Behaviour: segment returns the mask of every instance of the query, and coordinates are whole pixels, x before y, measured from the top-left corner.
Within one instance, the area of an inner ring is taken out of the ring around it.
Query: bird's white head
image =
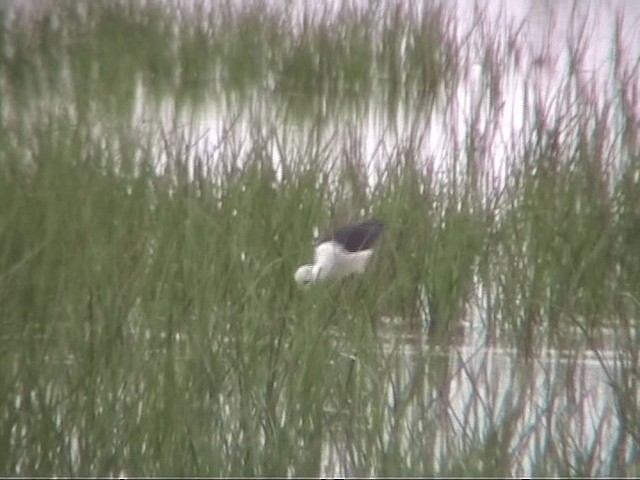
[[[304,265],[299,267],[295,273],[294,277],[297,284],[303,286],[305,286],[317,280],[317,269],[315,265]]]

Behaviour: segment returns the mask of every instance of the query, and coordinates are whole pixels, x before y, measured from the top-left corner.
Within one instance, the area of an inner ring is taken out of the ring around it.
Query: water
[[[357,153],[369,164],[369,178],[372,186],[380,178],[376,168],[396,145],[419,143],[423,153],[423,160],[437,176],[448,177],[455,171],[462,175],[461,166],[476,163],[488,199],[503,188],[508,169],[523,153],[519,139],[530,138],[534,115],[543,113],[550,128],[560,119],[576,113],[580,100],[574,105],[566,105],[567,73],[578,70],[583,91],[607,92],[607,98],[621,87],[610,71],[614,57],[620,56],[619,64],[633,68],[634,61],[640,54],[640,8],[633,1],[600,2],[597,6],[569,1],[554,2],[498,1],[479,8],[472,0],[446,3],[447,13],[455,15],[457,27],[456,38],[465,46],[461,75],[463,79],[455,93],[455,101],[438,101],[420,108],[415,102],[409,106],[400,104],[394,114],[376,99],[365,114],[333,114],[327,105],[321,115],[327,119],[318,141],[359,145]],[[183,123],[196,127],[197,148],[209,150],[228,134],[231,121],[238,131],[248,131],[257,118],[283,138],[297,131],[303,139],[308,133],[308,127],[297,118],[291,119],[267,100],[273,93],[267,85],[248,109],[232,102],[229,110],[216,102],[185,115]],[[640,108],[632,98],[621,98],[635,124],[628,131],[637,130]],[[270,145],[272,160],[279,179],[282,172],[282,152],[278,145]],[[621,150],[621,140],[612,127],[613,136],[605,139],[604,149]],[[164,108],[167,128],[172,129],[177,110],[169,103]],[[493,54],[511,55],[513,62],[508,65],[492,65],[491,60]],[[301,18],[303,9],[314,10],[307,2],[295,2],[291,16]],[[468,154],[469,139],[466,133],[471,125],[476,130],[472,156]],[[239,152],[251,149],[250,142],[245,142]],[[424,4],[411,4],[419,13]],[[637,84],[630,85],[630,90],[640,88]],[[483,50],[490,44],[495,51]],[[276,9],[282,5],[273,1]],[[606,117],[614,124],[615,118]],[[636,142],[634,135],[628,141]],[[573,64],[579,56],[579,64]]]
[[[432,438],[436,461],[436,471],[450,471],[449,459],[455,452],[467,455],[493,434],[499,435],[510,453],[502,468],[515,477],[531,477],[540,467],[536,464],[542,453],[553,449],[576,465],[584,465],[586,456],[590,456],[594,475],[603,474],[620,460],[633,463],[636,453],[635,444],[626,443],[624,427],[620,420],[616,393],[612,386],[618,384],[620,372],[634,363],[634,359],[623,352],[619,333],[607,328],[600,330],[600,340],[589,345],[580,329],[572,328],[568,337],[572,345],[566,349],[544,348],[532,358],[524,358],[515,348],[492,341],[488,336],[482,308],[472,308],[467,314],[463,334],[458,336],[458,342],[447,347],[430,345],[426,340],[425,333],[399,335],[399,331],[407,331],[404,319],[385,319],[379,335],[391,366],[384,369],[384,377],[388,383],[388,435],[401,442],[405,450],[411,452],[411,438],[416,436]],[[324,450],[322,476],[363,476],[381,474],[362,459],[354,461],[349,444],[329,442]],[[357,365],[357,357],[345,355],[349,350],[341,350],[344,361]],[[352,467],[362,461],[362,467]]]

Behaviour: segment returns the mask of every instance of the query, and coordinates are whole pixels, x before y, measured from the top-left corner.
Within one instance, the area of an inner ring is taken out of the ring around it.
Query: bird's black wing
[[[330,238],[339,243],[349,252],[357,252],[371,248],[380,236],[384,228],[384,223],[377,221],[371,220],[345,226],[337,230]]]

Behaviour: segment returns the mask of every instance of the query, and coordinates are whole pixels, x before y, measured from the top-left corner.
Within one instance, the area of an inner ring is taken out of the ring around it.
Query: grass
[[[517,48],[506,49],[486,18],[478,37],[456,36],[457,21],[443,8],[374,3],[359,9],[349,3],[292,16],[260,3],[205,5],[112,2],[66,3],[31,20],[4,11],[0,146],[0,471],[5,475],[211,475],[215,476],[422,475],[634,475],[638,473],[637,319],[638,315],[637,204],[638,155],[631,134],[637,69],[626,61],[620,37],[610,86],[591,85],[582,75],[579,48],[553,94],[525,80],[525,121],[505,143],[504,182],[491,159],[500,135],[485,118],[497,118],[510,78],[500,65],[514,65]],[[388,226],[369,274],[300,292],[291,276],[310,256],[313,230],[361,217],[381,218]],[[463,115],[457,108],[477,47],[486,54],[479,73],[493,93]],[[214,141],[182,119],[205,104],[214,104],[222,121]],[[459,346],[460,332],[471,320],[485,327],[480,347],[471,353]],[[443,122],[443,151],[429,142],[436,122]],[[177,113],[167,121],[163,108],[169,103]],[[506,37],[517,47],[517,35],[510,29]],[[430,323],[428,340],[422,338],[423,324]]]

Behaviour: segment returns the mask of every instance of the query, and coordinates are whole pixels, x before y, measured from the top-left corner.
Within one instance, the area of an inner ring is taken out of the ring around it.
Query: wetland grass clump
[[[622,278],[635,269],[618,255],[618,247],[629,225],[620,213],[629,210],[619,202],[624,186],[625,170],[634,168],[635,160],[624,150],[618,150],[615,143],[616,131],[611,122],[611,105],[599,106],[599,97],[592,92],[580,94],[567,85],[555,100],[557,108],[553,113],[540,107],[542,99],[533,113],[530,127],[526,127],[523,136],[526,140],[521,157],[514,161],[507,177],[507,194],[502,197],[503,207],[498,225],[501,239],[491,247],[498,249],[494,271],[502,297],[501,304],[508,309],[516,307],[518,311],[503,312],[513,321],[502,326],[518,332],[529,346],[533,331],[544,331],[547,338],[541,341],[556,344],[569,331],[577,327],[592,333],[603,328],[616,328],[619,317],[616,306],[629,287]],[[623,157],[624,167],[619,171],[615,166]]]
[[[501,132],[495,128],[510,81],[498,66],[515,64],[517,38],[510,29],[513,50],[501,48],[488,29],[474,27],[468,36],[456,36],[457,20],[442,7],[383,2],[302,9],[291,15],[262,3],[132,3],[113,1],[77,5],[70,1],[22,18],[4,9],[0,178],[0,471],[6,475],[326,476],[331,475],[626,475],[638,473],[637,331],[638,305],[638,156],[628,130],[633,120],[628,103],[615,101],[608,89],[587,89],[579,68],[570,68],[554,99],[526,79],[523,127],[506,140],[503,184],[492,161]],[[299,291],[292,272],[312,255],[313,232],[360,218],[380,218],[388,226],[367,274]],[[470,111],[459,109],[458,94],[473,67],[476,48],[484,52],[478,83],[492,87]],[[212,105],[218,126],[205,133],[180,115]],[[638,75],[618,64],[618,90],[630,97]],[[479,342],[467,348],[470,325],[481,331]],[[594,362],[609,383],[594,383]]]
[[[374,420],[376,432],[385,430],[386,383],[372,380],[375,371],[388,370],[374,335],[382,312],[394,317],[412,312],[417,322],[423,317],[411,305],[415,296],[396,299],[391,292],[404,290],[395,284],[403,268],[380,258],[369,276],[301,294],[292,280],[292,272],[311,251],[311,219],[324,217],[326,179],[315,163],[295,168],[288,151],[282,149],[281,179],[264,146],[288,143],[288,139],[252,137],[253,148],[221,149],[218,156],[191,151],[189,137],[165,134],[163,141],[151,133],[104,129],[101,134],[76,125],[70,117],[52,117],[35,130],[19,156],[3,153],[2,203],[2,331],[5,348],[2,419],[7,427],[5,470],[32,474],[56,471],[72,473],[167,472],[178,474],[219,473],[311,475],[319,471],[325,439],[351,439]],[[414,241],[428,241],[414,212],[402,206],[410,194],[406,184],[376,186],[378,197],[370,197],[354,177],[351,188],[361,192],[370,214],[395,216],[384,255],[402,259],[395,243],[404,229],[415,228]],[[367,435],[357,440],[369,455],[388,455]],[[415,289],[427,267],[418,262],[411,280],[400,284]],[[332,197],[338,211],[353,199],[338,189]],[[361,465],[361,454],[352,451],[352,461]],[[416,391],[405,402],[416,401]]]

